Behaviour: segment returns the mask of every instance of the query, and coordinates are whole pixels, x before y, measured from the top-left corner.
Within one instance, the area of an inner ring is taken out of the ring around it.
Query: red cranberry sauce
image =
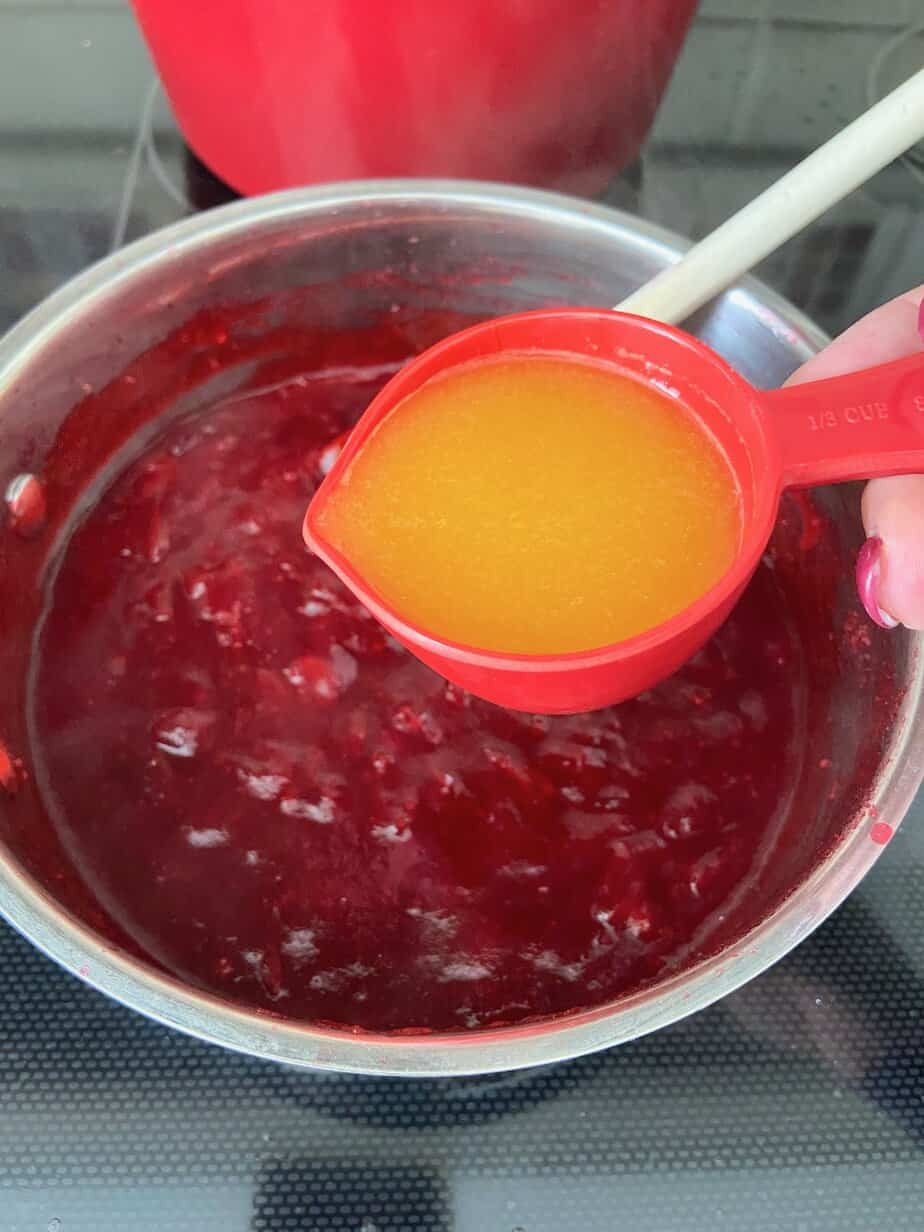
[[[322,373],[226,403],[171,428],[111,484],[74,532],[50,588],[32,704],[39,780],[71,857],[102,904],[155,962],[201,987],[273,1013],[370,1029],[460,1029],[498,1024],[600,1004],[689,963],[704,951],[769,858],[778,834],[781,792],[796,776],[802,662],[771,570],[762,569],[731,619],[709,646],[671,680],[633,702],[595,714],[551,719],[502,711],[447,684],[399,648],[300,541],[300,519],[330,457],[329,446],[359,415],[375,385],[356,373],[325,380]]]

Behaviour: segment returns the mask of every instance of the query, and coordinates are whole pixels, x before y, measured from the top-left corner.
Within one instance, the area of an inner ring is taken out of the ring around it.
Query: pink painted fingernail
[[[858,555],[856,565],[856,583],[861,601],[867,613],[874,622],[882,628],[891,629],[896,627],[899,622],[887,612],[880,607],[878,600],[881,578],[881,558],[883,543],[879,536],[871,536],[864,543]]]
[[[924,298],[919,302],[917,325],[918,333],[923,343],[924,341]]]

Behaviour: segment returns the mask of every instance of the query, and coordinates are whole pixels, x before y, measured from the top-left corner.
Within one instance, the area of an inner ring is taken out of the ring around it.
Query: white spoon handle
[[[924,68],[799,163],[799,164],[695,246],[678,263],[668,267],[618,305],[618,309],[669,323],[678,323],[830,207],[924,137]]]

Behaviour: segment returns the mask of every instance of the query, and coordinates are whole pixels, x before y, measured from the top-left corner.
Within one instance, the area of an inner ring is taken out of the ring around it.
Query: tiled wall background
[[[877,60],[883,60],[882,85],[924,63],[924,34],[895,43],[924,18],[924,0],[704,0],[644,156],[643,190],[634,205],[645,215],[690,236],[701,236],[867,105]],[[15,288],[0,286],[0,326],[7,324],[52,287],[121,240],[177,218],[184,210],[137,152],[139,124],[154,72],[126,0],[0,0],[0,263],[17,273]],[[832,329],[838,329],[877,297],[905,288],[915,264],[920,281],[924,226],[918,216],[924,180],[899,164],[833,211],[808,242],[794,241],[760,268],[762,274]],[[151,108],[154,137],[168,172],[179,147],[170,112],[158,97]],[[61,202],[67,202],[69,225],[61,226]]]

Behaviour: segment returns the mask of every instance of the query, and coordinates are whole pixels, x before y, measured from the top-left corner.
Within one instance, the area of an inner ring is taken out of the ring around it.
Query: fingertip
[[[886,618],[879,622],[888,626],[889,618],[912,629],[924,629],[924,476],[902,476],[871,481],[866,488],[863,500],[863,520],[869,538],[858,559],[857,578],[861,599],[873,619],[877,611]]]
[[[903,357],[918,350],[924,337],[924,285],[899,296],[863,317],[807,362],[790,377],[786,384],[823,379]]]
[[[919,631],[924,629],[924,578],[900,571],[895,567],[894,558],[897,554],[894,548],[884,543],[882,557],[882,579],[880,587],[880,594],[882,610],[908,629]]]
[[[900,623],[914,629],[924,629],[924,476],[905,476],[872,480],[866,487],[863,500],[863,519],[868,539],[857,560],[857,583],[860,596],[872,620],[888,628]],[[924,284],[896,297],[861,319],[790,377],[792,383],[823,379],[917,353],[924,341]]]
[[[870,619],[882,628],[891,629],[898,625],[899,621],[881,606],[883,544],[881,538],[875,535],[867,538],[858,554],[855,573],[857,589],[862,604]]]

